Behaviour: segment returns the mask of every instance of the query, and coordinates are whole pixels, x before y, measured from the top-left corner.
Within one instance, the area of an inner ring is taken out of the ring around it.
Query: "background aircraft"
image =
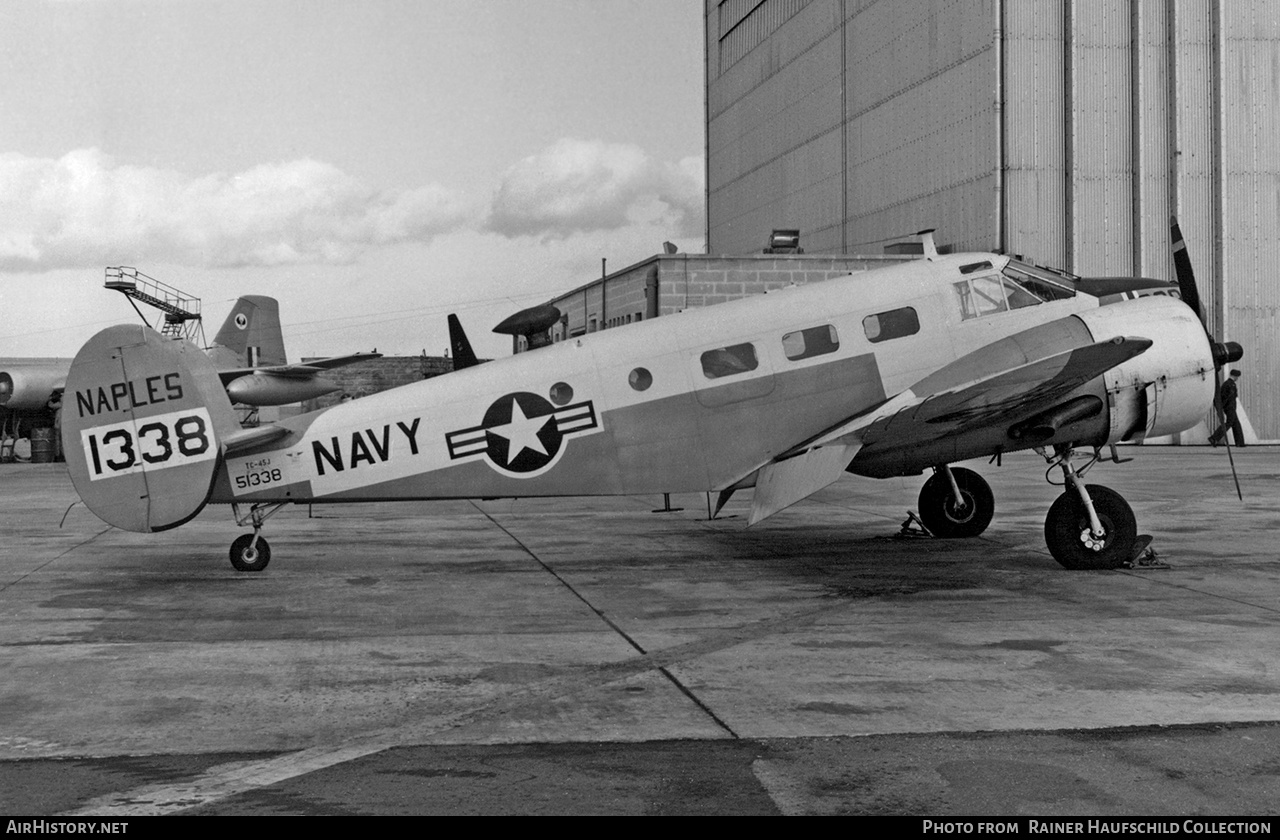
[[[339,386],[321,376],[324,371],[381,356],[377,353],[360,353],[292,365],[287,363],[277,302],[274,298],[253,295],[239,297],[207,351],[230,398],[236,403],[254,407],[282,405],[314,398],[336,391]],[[10,440],[28,435],[33,427],[50,427],[53,422],[52,402],[62,395],[72,359],[0,359],[0,418],[4,439]]]
[[[361,353],[310,361],[304,364],[288,364],[285,352],[277,300],[271,297],[251,295],[239,298],[207,351],[230,398],[235,402],[252,406],[276,406],[315,398],[338,390],[338,385],[320,376],[322,372],[357,362],[382,357],[377,352]]]
[[[1215,391],[1215,369],[1241,355],[1238,345],[1221,345],[1209,338],[1193,305],[1162,295],[1102,304],[1063,275],[996,254],[940,255],[926,233],[922,260],[598,332],[254,429],[240,429],[212,361],[190,344],[168,341],[142,325],[106,328],[81,348],[68,379],[62,433],[71,477],[82,500],[100,519],[140,533],[177,527],[210,503],[233,503],[237,521],[254,528],[231,544],[231,561],[238,570],[259,570],[271,559],[262,524],[285,504],[415,499],[715,492],[721,505],[737,490],[754,486],[750,525],[823,488],[847,472],[874,478],[932,472],[920,493],[920,518],[939,537],[972,537],[985,531],[996,509],[991,489],[977,473],[950,463],[1031,448],[1062,472],[1064,491],[1048,511],[1044,532],[1052,555],[1067,568],[1110,568],[1131,561],[1137,537],[1134,513],[1119,493],[1082,480],[1108,445],[1186,430],[1204,417]],[[1184,300],[1196,300],[1193,276],[1179,272]]]

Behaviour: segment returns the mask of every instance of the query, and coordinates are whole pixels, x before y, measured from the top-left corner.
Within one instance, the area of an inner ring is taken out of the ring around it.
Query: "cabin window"
[[[839,347],[838,335],[834,326],[826,325],[788,333],[782,337],[782,345],[787,359],[794,361],[835,352]]]
[[[628,383],[634,390],[641,391],[645,391],[652,385],[653,379],[652,374],[646,368],[638,367],[629,372]]]
[[[707,378],[713,379],[741,374],[754,370],[758,367],[758,361],[754,345],[747,343],[711,350],[703,353],[701,357],[702,369]]]
[[[551,387],[549,394],[551,401],[555,404],[561,406],[565,405],[571,401],[573,397],[573,390],[571,386],[564,382],[558,382]]]
[[[876,343],[916,334],[920,331],[918,316],[914,308],[906,307],[868,316],[863,319],[864,332],[869,341]]]

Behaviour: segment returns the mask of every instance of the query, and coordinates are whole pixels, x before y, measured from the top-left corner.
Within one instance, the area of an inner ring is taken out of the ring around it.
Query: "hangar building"
[[[705,0],[708,253],[729,254],[757,251],[762,234],[776,227],[800,228],[809,254],[875,253],[882,243],[928,227],[957,249],[1002,250],[1083,275],[1136,275],[1173,280],[1168,219],[1180,220],[1215,337],[1244,345],[1242,403],[1260,438],[1280,441],[1280,141],[1280,0]]]

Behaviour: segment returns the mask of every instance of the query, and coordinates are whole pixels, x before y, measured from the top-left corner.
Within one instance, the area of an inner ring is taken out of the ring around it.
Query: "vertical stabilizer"
[[[76,356],[66,381],[61,432],[68,469],[77,493],[92,512],[110,525],[135,532],[153,532],[175,527],[197,515],[209,499],[221,460],[221,441],[240,430],[234,412],[211,360],[192,343],[166,338],[146,326],[128,325],[106,328],[88,341]]]
[[[239,298],[216,335],[210,353],[220,368],[275,366],[287,364],[277,299],[265,296],[250,295]]]
[[[456,314],[451,314],[447,316],[453,362],[453,370],[458,370],[477,365],[479,362]]]

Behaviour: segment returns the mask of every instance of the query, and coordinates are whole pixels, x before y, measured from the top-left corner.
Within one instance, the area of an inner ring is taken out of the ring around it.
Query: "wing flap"
[[[840,477],[859,449],[859,444],[836,443],[831,445],[810,448],[796,456],[767,464],[758,471],[748,526],[753,525],[832,484]]]

